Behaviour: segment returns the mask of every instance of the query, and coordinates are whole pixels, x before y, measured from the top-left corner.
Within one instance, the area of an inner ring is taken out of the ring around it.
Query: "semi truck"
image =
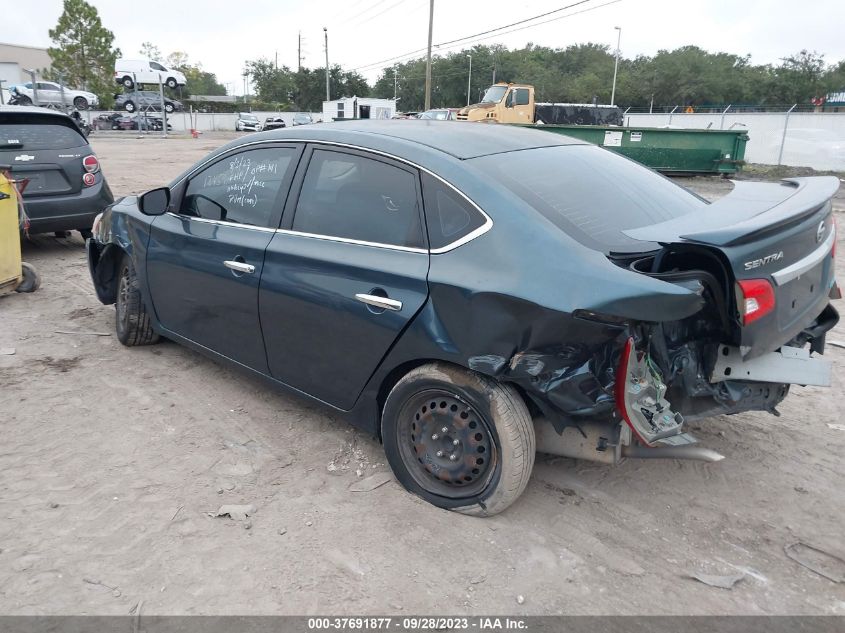
[[[459,111],[457,117],[458,121],[478,121],[517,124],[536,124],[557,125],[564,124],[587,125],[623,125],[623,115],[620,107],[609,105],[559,103],[535,103],[535,87],[529,84],[497,83],[489,87],[480,102],[467,106]]]

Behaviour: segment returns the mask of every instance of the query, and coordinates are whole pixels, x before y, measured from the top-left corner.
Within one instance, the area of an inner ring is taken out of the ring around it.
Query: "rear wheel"
[[[131,77],[127,76],[125,76],[122,80],[122,84],[125,88],[130,89],[134,88],[134,83]]]
[[[515,389],[482,375],[442,363],[435,363],[414,369],[401,379],[391,391],[385,404],[382,422],[382,435],[387,458],[397,478],[408,490],[439,507],[479,516],[488,516],[501,512],[517,499],[527,484],[534,463],[535,441],[532,419],[524,403]]]
[[[78,229],[78,231],[84,242],[85,241],[92,237],[92,231],[89,227],[89,229]]]
[[[118,340],[125,346],[137,346],[153,344],[158,341],[159,335],[152,329],[150,316],[143,302],[135,269],[129,256],[125,254],[119,266],[117,294],[115,306],[116,310],[116,331]]]
[[[22,261],[22,279],[19,285],[15,288],[16,292],[25,293],[35,292],[40,286],[40,277],[35,269],[32,265]]]
[[[86,98],[79,96],[81,97],[76,97],[73,101],[74,106],[79,110],[87,110],[89,106],[88,102]]]
[[[166,85],[170,88],[172,89],[176,89],[178,85],[176,80],[172,77],[167,79]]]

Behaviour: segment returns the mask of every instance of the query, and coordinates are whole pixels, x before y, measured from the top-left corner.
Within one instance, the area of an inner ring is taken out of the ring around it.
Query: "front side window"
[[[307,233],[405,247],[423,247],[415,173],[383,162],[358,155],[326,150],[314,150],[301,190],[293,223],[293,230]]]
[[[293,148],[268,148],[247,151],[228,157],[211,165],[191,178],[181,205],[181,214],[211,220],[231,222],[252,226],[271,227],[270,220],[278,206],[277,201],[282,184],[286,178],[296,152]]]
[[[524,88],[515,90],[515,105],[529,105],[529,90]]]
[[[150,62],[150,65],[151,69],[159,71],[166,71],[167,69],[161,65],[155,62]]]

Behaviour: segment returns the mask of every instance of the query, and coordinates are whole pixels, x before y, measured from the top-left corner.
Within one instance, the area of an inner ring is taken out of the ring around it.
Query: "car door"
[[[47,82],[37,82],[38,94],[38,102],[43,105],[46,104],[60,105],[62,103],[60,87],[56,84]]]
[[[284,383],[342,409],[350,409],[387,351],[425,302],[428,293],[427,280],[429,257],[423,225],[419,175],[416,169],[371,153],[316,145],[307,150],[293,188],[299,195],[290,197],[281,230],[273,237],[267,250],[259,293],[259,309],[271,375]]]
[[[264,252],[278,226],[285,197],[302,150],[298,144],[276,145],[234,151],[215,160],[188,177],[184,190],[174,194],[174,210],[156,218],[152,223],[146,265],[150,293],[156,317],[167,330],[263,373],[268,371],[258,312],[258,288],[264,262]]]

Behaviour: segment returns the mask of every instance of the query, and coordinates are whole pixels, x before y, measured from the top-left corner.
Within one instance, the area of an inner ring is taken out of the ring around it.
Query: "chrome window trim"
[[[237,226],[255,230],[271,231],[291,235],[336,242],[362,245],[408,252],[417,252],[435,254],[443,254],[455,249],[481,236],[492,228],[493,222],[489,215],[462,191],[439,175],[426,168],[407,159],[379,150],[347,143],[314,139],[300,139],[271,139],[249,142],[231,149],[230,152],[235,152],[244,148],[259,145],[286,143],[312,143],[346,148],[376,154],[403,163],[428,174],[453,190],[475,208],[485,219],[484,224],[471,232],[444,246],[434,249],[425,249],[378,243],[334,236],[313,234],[284,229],[272,229],[222,221],[216,221],[173,213],[176,217],[231,226]],[[174,183],[174,187],[198,172],[211,162],[219,160],[229,152],[202,161],[197,167]]]
[[[834,228],[830,233],[823,243],[816,249],[806,256],[794,263],[773,273],[772,276],[775,281],[776,285],[781,286],[799,277],[813,268],[817,265],[830,253],[836,238],[836,232]]]
[[[188,220],[215,225],[241,228],[249,230],[272,233],[276,233],[276,229],[268,227],[262,227],[234,222],[214,220],[200,217],[180,214],[168,210],[167,214],[182,220]]]

